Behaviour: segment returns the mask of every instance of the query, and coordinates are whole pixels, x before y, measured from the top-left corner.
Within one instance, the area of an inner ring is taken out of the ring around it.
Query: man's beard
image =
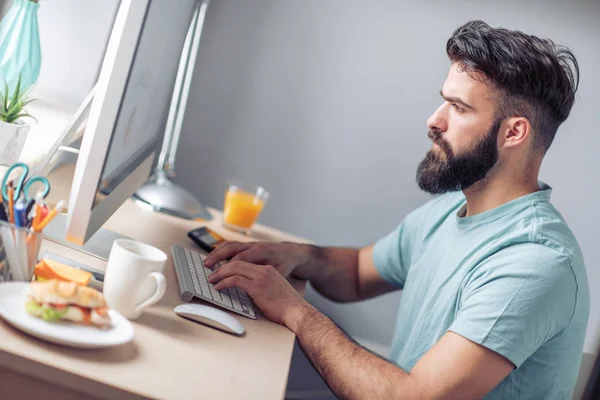
[[[484,178],[494,166],[498,160],[497,137],[502,120],[498,118],[484,137],[472,148],[455,155],[450,145],[442,136],[441,132],[437,130],[430,130],[428,134],[429,138],[436,143],[445,154],[445,158],[431,149],[417,168],[417,182],[421,189],[432,194],[441,194],[454,191],[464,190]]]

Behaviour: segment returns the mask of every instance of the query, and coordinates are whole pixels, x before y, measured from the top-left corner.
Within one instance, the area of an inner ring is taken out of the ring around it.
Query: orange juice
[[[228,190],[225,195],[224,212],[224,221],[229,224],[243,228],[250,229],[264,206],[264,201],[253,194],[249,192]]]

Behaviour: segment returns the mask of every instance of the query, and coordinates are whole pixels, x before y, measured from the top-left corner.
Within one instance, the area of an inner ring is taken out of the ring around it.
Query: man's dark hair
[[[543,154],[550,146],[561,123],[567,119],[574,102],[579,79],[579,68],[576,58],[568,48],[557,45],[549,39],[543,39],[517,31],[491,27],[483,21],[470,21],[456,29],[447,43],[446,48],[448,56],[453,63],[458,63],[459,69],[468,72],[475,80],[482,72],[485,81],[498,91],[497,117],[502,118],[513,116],[525,117],[531,122],[533,133],[533,148]]]

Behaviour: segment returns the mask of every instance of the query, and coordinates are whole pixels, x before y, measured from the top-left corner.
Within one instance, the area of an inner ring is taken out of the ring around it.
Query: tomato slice
[[[104,316],[108,315],[108,308],[104,307],[105,308],[96,308],[95,310],[97,314],[104,317]]]
[[[82,321],[80,322],[86,323],[90,323],[91,321],[91,309],[78,306],[74,306],[72,307],[76,307],[80,309],[82,313]]]

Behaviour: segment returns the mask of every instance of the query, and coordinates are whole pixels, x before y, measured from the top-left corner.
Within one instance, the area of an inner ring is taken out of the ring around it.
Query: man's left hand
[[[208,278],[209,282],[215,284],[215,289],[220,290],[235,286],[246,291],[266,317],[275,322],[285,325],[294,332],[304,312],[314,309],[273,266],[257,265],[241,261],[232,261],[223,265]]]

